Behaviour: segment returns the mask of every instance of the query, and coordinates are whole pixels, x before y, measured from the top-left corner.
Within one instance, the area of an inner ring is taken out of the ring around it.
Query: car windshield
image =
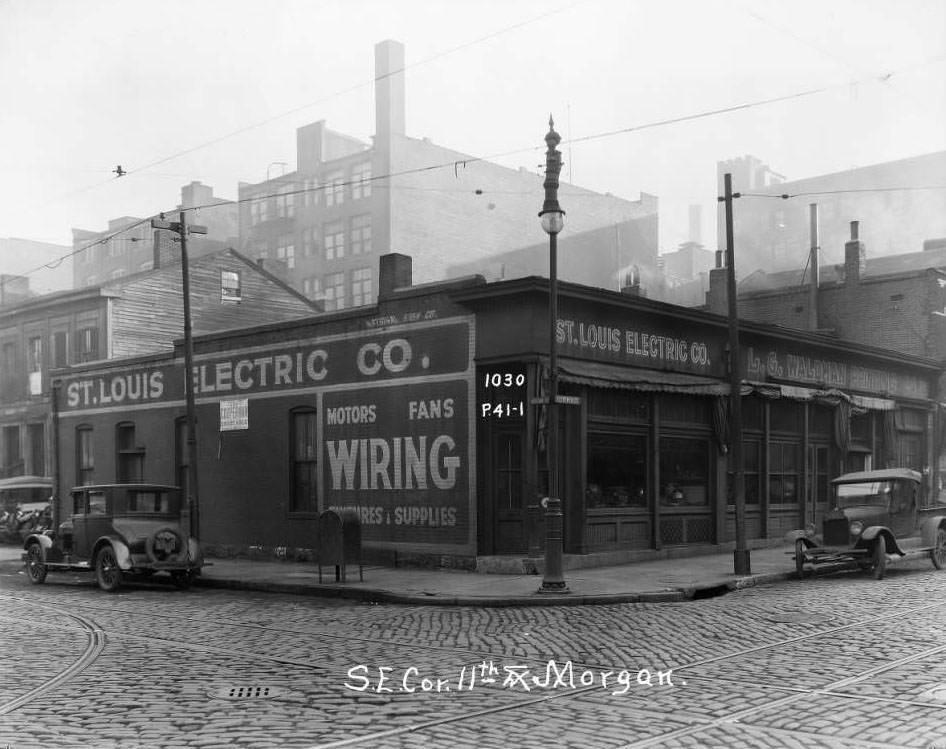
[[[840,508],[864,505],[887,506],[892,490],[892,483],[888,481],[865,482],[838,484],[836,488],[837,504]]]

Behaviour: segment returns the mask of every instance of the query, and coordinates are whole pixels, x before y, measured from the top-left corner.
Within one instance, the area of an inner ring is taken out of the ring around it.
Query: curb
[[[386,603],[408,605],[494,607],[514,607],[605,605],[636,603],[660,603],[683,602],[713,597],[734,591],[794,578],[794,572],[763,573],[720,584],[646,592],[618,594],[564,594],[552,595],[544,594],[500,596],[476,596],[399,593],[380,589],[291,584],[274,582],[247,581],[224,578],[199,577],[194,585],[200,587],[312,596],[353,600],[369,603]]]

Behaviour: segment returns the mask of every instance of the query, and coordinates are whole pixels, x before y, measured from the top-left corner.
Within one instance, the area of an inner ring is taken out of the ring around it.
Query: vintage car
[[[29,535],[25,540],[23,558],[28,579],[35,584],[43,583],[49,571],[93,571],[99,586],[106,591],[118,590],[126,575],[149,576],[157,572],[167,572],[178,587],[187,588],[204,564],[198,542],[193,538],[187,538],[181,528],[181,493],[176,487],[154,484],[81,485],[71,491],[73,514],[57,528]]]
[[[863,569],[872,571],[876,579],[883,578],[888,561],[910,555],[928,555],[936,569],[946,568],[946,504],[934,502],[925,495],[921,473],[908,469],[885,469],[844,474],[832,481],[831,509],[823,518],[821,539],[816,538],[812,528],[794,532],[796,572],[803,578],[807,564],[813,569],[819,565],[853,562]]]

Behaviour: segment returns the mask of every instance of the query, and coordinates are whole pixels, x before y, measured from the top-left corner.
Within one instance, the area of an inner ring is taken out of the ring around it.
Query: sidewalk
[[[364,567],[364,582],[359,581],[358,565],[348,566],[346,582],[335,582],[335,567],[323,567],[321,585],[316,563],[309,563],[210,558],[196,584],[200,586],[335,597],[367,601],[433,605],[499,606],[572,605],[612,603],[679,601],[722,594],[728,591],[789,579],[795,576],[793,548],[780,547],[751,550],[751,575],[739,576],[733,575],[733,555],[731,551],[708,555],[640,562],[615,566],[566,570],[563,574],[569,593],[538,593],[543,576],[523,574],[491,574],[454,570],[436,570],[405,567]]]

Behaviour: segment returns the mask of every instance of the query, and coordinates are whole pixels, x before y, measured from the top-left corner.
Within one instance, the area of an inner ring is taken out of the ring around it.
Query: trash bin
[[[363,582],[363,568],[361,556],[361,533],[359,517],[354,513],[350,512],[339,513],[328,509],[320,514],[318,520],[318,536],[317,559],[320,584],[322,580],[322,567],[335,565],[335,581],[346,582],[346,569],[349,564],[359,564],[359,580]]]

